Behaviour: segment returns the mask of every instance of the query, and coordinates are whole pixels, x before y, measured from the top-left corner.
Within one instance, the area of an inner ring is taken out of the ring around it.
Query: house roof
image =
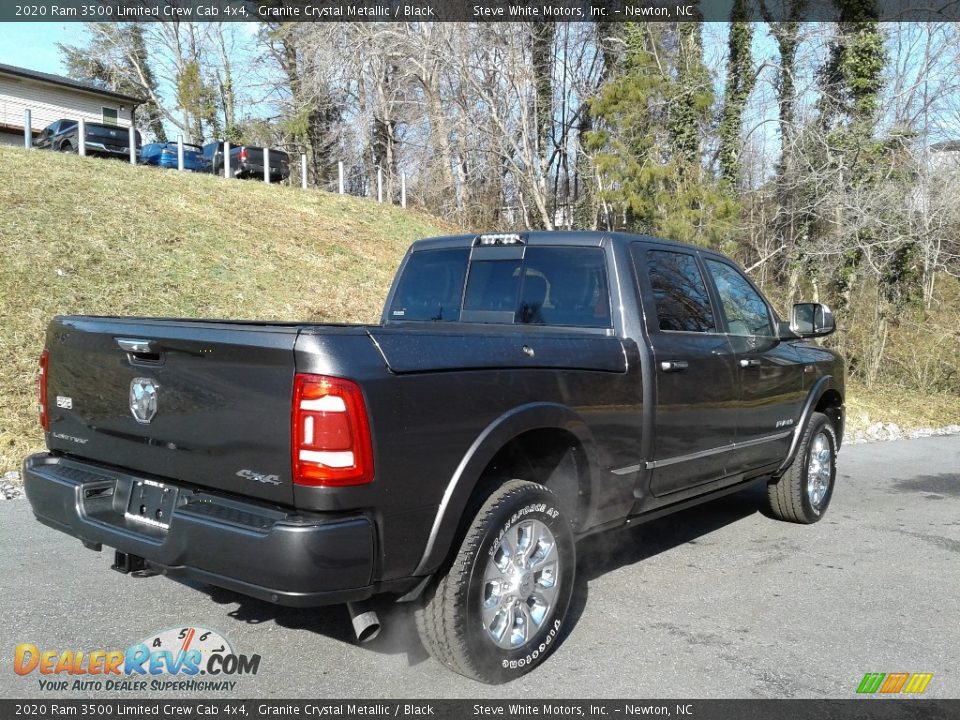
[[[948,140],[946,141],[942,141],[931,145],[931,149],[938,152],[960,152],[960,140]]]
[[[101,88],[94,85],[62,76],[4,64],[0,63],[0,74],[10,75],[22,78],[59,86],[127,102],[136,105],[144,104],[144,99]]]

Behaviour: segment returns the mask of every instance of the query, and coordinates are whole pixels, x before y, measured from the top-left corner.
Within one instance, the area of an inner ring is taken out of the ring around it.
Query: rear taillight
[[[247,161],[247,149],[242,147],[239,153],[239,159],[242,163]]]
[[[355,382],[339,378],[300,373],[295,376],[292,415],[292,454],[293,482],[300,485],[317,486],[346,486],[370,483],[373,478],[373,456],[368,418],[361,390]]]
[[[49,431],[49,418],[47,402],[47,389],[48,367],[49,363],[48,358],[48,350],[44,349],[41,354],[39,361],[39,371],[37,381],[40,422],[44,431]]]

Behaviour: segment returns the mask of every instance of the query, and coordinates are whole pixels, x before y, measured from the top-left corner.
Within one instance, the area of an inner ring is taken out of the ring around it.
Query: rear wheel
[[[837,443],[835,431],[829,417],[816,411],[811,416],[803,433],[797,455],[790,467],[780,478],[768,485],[768,501],[771,512],[779,519],[806,524],[817,522],[823,517],[832,498],[836,473],[835,463]]]
[[[488,683],[505,682],[525,674],[544,660],[556,646],[572,595],[575,567],[575,549],[569,521],[551,491],[535,483],[513,480],[496,489],[486,500],[470,524],[456,557],[417,611],[417,627],[424,645],[438,661],[460,674]]]

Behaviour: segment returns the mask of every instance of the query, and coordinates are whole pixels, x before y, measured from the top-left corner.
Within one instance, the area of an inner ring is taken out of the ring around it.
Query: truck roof
[[[639,241],[699,251],[722,257],[722,253],[712,249],[692,244],[645,235],[606,231],[521,231],[516,233],[527,246],[562,245],[597,247],[606,239],[619,244],[628,244]],[[488,233],[474,233],[427,238],[414,242],[412,251],[433,249],[471,247],[479,237]],[[503,234],[496,232],[490,234]]]

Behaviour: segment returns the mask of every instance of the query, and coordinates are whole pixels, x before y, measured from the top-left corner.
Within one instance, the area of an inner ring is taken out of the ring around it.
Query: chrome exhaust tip
[[[352,624],[356,637],[359,642],[364,643],[372,640],[379,635],[381,628],[381,623],[378,614],[365,602],[360,602],[356,603],[347,603],[347,608],[350,615]]]

